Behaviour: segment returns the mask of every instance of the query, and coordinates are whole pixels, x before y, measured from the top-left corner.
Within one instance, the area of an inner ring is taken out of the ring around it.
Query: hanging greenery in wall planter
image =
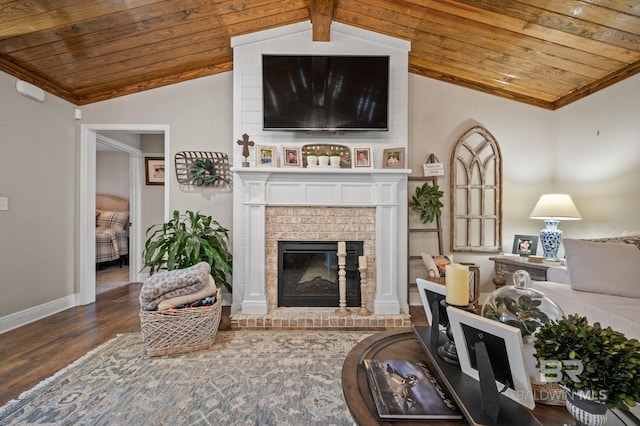
[[[176,154],[175,159],[175,168],[177,180],[181,184],[202,187],[223,187],[231,184],[231,176],[230,167],[227,154],[220,152],[196,151],[181,151]]]
[[[188,167],[188,176],[192,181],[194,185],[199,186],[203,186],[213,184],[217,178],[217,174],[216,169],[211,159],[197,159]]]
[[[412,197],[412,210],[413,210],[420,214],[420,217],[423,223],[431,223],[436,217],[441,215],[441,209],[443,206],[441,199],[443,196],[443,191],[440,191],[438,184],[431,185],[427,181],[421,186],[417,187],[413,196]]]

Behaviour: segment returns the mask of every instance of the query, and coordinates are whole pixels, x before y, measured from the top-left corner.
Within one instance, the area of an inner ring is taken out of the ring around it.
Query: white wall
[[[98,151],[96,154],[96,194],[101,194],[114,195],[126,199],[130,199],[129,188],[129,154],[124,152],[112,151]]]
[[[0,212],[0,308],[0,331],[3,317],[33,307],[48,304],[51,311],[66,307],[75,288],[76,226],[77,209],[76,201],[78,149],[76,141],[76,125],[73,105],[47,93],[45,102],[40,103],[24,97],[15,91],[16,79],[0,71],[0,195],[9,198],[9,210]]]
[[[557,159],[555,170],[555,189],[559,192],[570,192],[582,216],[582,221],[565,222],[560,224],[566,235],[577,237],[594,237],[618,235],[625,230],[640,230],[640,133],[640,73],[587,98],[565,107],[557,112],[558,128],[557,143],[554,154]]]

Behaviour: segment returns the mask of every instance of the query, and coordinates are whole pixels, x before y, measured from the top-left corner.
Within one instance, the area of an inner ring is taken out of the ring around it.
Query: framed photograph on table
[[[284,167],[302,167],[302,156],[300,147],[283,147],[283,152],[282,159]]]
[[[165,165],[163,157],[145,157],[145,177],[146,185],[164,185],[165,173]]]
[[[435,301],[438,307],[438,324],[441,331],[445,330],[448,323],[448,316],[446,310],[446,306],[441,305],[441,301],[446,298],[446,286],[442,284],[437,283],[420,278],[416,278],[416,282],[429,325],[433,325],[433,317],[432,306]]]
[[[538,242],[538,236],[526,235],[515,235],[512,250],[512,254],[517,254],[521,256],[526,257],[532,255],[536,255]]]
[[[405,148],[391,148],[389,149],[384,149],[383,154],[383,168],[404,168],[405,160]]]
[[[485,344],[498,391],[530,409],[535,407],[530,379],[525,358],[521,332],[518,328],[485,318],[479,315],[449,306],[447,312],[462,372],[476,380],[480,380],[476,352],[476,344],[481,342]]]
[[[273,146],[262,146],[258,145],[256,148],[256,167],[277,167],[277,159],[276,148]]]
[[[353,148],[353,155],[354,158],[353,163],[353,167],[358,168],[371,168],[373,163],[372,160],[371,148]]]

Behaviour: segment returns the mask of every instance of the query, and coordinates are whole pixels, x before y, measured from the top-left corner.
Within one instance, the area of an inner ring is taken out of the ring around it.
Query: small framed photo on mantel
[[[383,168],[404,168],[405,160],[405,148],[390,148],[388,149],[384,149],[383,154]]]
[[[256,148],[256,167],[276,167],[277,163],[277,154],[275,146],[264,146],[258,145]]]
[[[283,147],[282,164],[283,167],[302,167],[302,156],[300,147]]]
[[[371,168],[373,163],[372,164],[372,159],[371,148],[365,147],[367,148],[353,148],[353,156],[354,158],[353,163],[353,167],[358,168]]]

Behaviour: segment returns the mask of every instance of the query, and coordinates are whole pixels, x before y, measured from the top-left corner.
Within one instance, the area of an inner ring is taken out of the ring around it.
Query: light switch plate
[[[8,210],[8,197],[0,197],[0,210]]]

